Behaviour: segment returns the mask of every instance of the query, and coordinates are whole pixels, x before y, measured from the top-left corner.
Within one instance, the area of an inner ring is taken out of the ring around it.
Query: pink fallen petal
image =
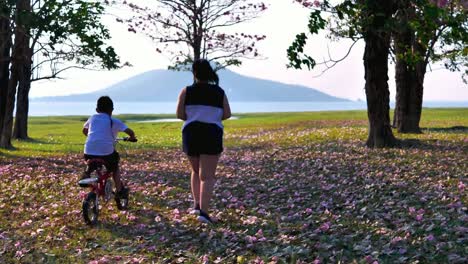
[[[459,181],[458,186],[459,191],[462,191],[460,192],[464,191],[466,186],[465,185],[462,181]]]
[[[319,229],[322,231],[326,231],[330,229],[330,222],[325,222],[327,223],[322,224]]]
[[[255,235],[257,237],[263,237],[263,230],[261,229],[259,229]]]
[[[423,215],[422,214],[418,214],[416,217],[417,222],[418,221],[422,221],[423,219]]]

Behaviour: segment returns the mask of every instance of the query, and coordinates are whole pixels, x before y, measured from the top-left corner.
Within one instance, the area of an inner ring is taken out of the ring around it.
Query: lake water
[[[366,109],[366,102],[358,102],[231,102],[232,113],[250,113],[273,112],[293,112],[316,111],[354,110],[362,110]],[[90,115],[95,113],[95,102],[38,102],[34,100],[30,102],[30,107],[29,116],[52,116],[75,115]],[[115,102],[115,107],[114,114],[175,114],[176,102]],[[423,107],[468,107],[468,101],[464,102],[425,102]]]

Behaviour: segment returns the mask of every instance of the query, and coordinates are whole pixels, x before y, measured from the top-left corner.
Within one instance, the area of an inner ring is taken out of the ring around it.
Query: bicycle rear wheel
[[[91,192],[89,193],[88,193],[84,201],[83,202],[82,208],[82,212],[85,223],[89,225],[93,225],[97,224],[98,220],[98,214],[99,212],[98,205],[96,197],[96,193],[92,192]]]

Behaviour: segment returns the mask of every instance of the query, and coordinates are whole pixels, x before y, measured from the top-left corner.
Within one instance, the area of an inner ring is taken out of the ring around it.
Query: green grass
[[[225,122],[226,132],[226,146],[232,146],[249,144],[257,140],[244,140],[238,141],[239,137],[271,130],[283,130],[284,138],[279,141],[287,145],[291,138],[288,138],[287,131],[301,129],[305,126],[319,131],[305,140],[339,140],[355,138],[364,139],[366,132],[362,129],[367,128],[367,116],[365,111],[331,111],[329,112],[278,113],[244,114],[237,114],[238,120],[229,120]],[[82,126],[88,116],[64,116],[62,117],[31,117],[29,123],[29,134],[32,139],[27,141],[14,141],[15,150],[11,151],[5,150],[0,150],[0,155],[23,157],[30,156],[50,156],[81,152],[85,138],[81,132]],[[135,131],[140,141],[136,144],[126,144],[126,148],[133,149],[176,148],[180,146],[180,131],[181,123],[138,123],[134,122],[164,118],[174,118],[174,115],[121,115],[116,117],[121,119]],[[448,128],[454,126],[468,126],[468,109],[424,109],[421,124],[421,128],[430,128],[425,132],[437,133],[437,129]],[[403,138],[416,136],[396,135]]]
[[[81,216],[81,200],[88,190],[77,187],[76,181],[83,169],[82,150],[85,138],[81,133],[81,128],[87,117],[34,117],[30,119],[30,141],[14,141],[15,150],[0,151],[0,263],[108,263],[295,263],[312,263],[316,261],[327,263],[466,263],[466,221],[468,158],[468,109],[424,109],[421,124],[424,134],[394,134],[401,139],[411,139],[413,144],[398,148],[370,149],[363,146],[368,133],[366,111],[248,114],[235,115],[240,119],[225,121],[225,148],[217,170],[218,180],[213,199],[212,213],[222,221],[212,226],[201,225],[186,210],[191,206],[189,168],[185,157],[180,150],[181,123],[136,123],[131,121],[173,117],[169,115],[119,115],[137,134],[140,142],[120,144],[121,152],[126,152],[121,164],[123,177],[131,188],[131,208],[127,211],[118,211],[112,201],[103,205],[97,227],[86,227]]]

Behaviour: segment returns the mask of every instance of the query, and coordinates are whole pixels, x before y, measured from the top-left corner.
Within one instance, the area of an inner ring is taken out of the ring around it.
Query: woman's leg
[[[191,189],[194,202],[194,203],[193,207],[196,208],[200,206],[200,181],[199,170],[200,166],[199,165],[200,161],[199,157],[193,156],[188,156],[189,162],[190,160],[191,170]]]
[[[200,204],[201,210],[206,213],[208,213],[209,206],[211,198],[212,198],[215,181],[215,175],[217,164],[219,159],[219,155],[200,155],[200,171],[199,169],[200,175],[201,184],[200,193],[201,197]]]

